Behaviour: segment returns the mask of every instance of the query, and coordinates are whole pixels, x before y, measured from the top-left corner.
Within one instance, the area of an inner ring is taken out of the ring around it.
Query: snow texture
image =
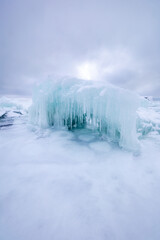
[[[152,130],[140,138],[141,154],[137,155],[119,148],[112,142],[103,141],[98,137],[98,133],[87,128],[81,128],[74,131],[67,131],[63,129],[42,128],[28,123],[27,107],[22,114],[12,114],[15,110],[15,106],[7,108],[8,114],[0,121],[3,125],[0,129],[0,238],[2,240],[33,240],[106,240],[160,240],[160,234],[159,226],[160,220],[160,135],[158,131]],[[148,107],[138,108],[137,118],[141,123],[146,122],[158,123],[160,118],[160,103],[153,103]],[[9,113],[12,115],[12,125],[4,125],[10,118]],[[17,98],[16,102],[23,103],[22,99]],[[10,98],[9,101],[14,103],[15,99]]]
[[[94,131],[98,131],[102,137],[114,142],[118,143],[119,146],[126,149],[136,151],[139,149],[139,145],[137,136],[136,127],[137,110],[140,105],[140,98],[135,93],[108,85],[106,83],[80,80],[74,79],[58,79],[60,80],[46,82],[38,86],[35,90],[33,96],[33,103],[30,112],[30,121],[33,123],[38,125],[43,128],[46,128],[51,126],[57,129],[65,126],[70,130],[85,128]]]

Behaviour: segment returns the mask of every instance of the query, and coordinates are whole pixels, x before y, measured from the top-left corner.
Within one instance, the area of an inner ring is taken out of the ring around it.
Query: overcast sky
[[[102,79],[117,86],[134,90],[143,95],[149,95],[160,96],[160,0],[77,0],[0,0],[0,94],[30,94],[34,83],[50,78],[64,76],[74,76],[80,78],[92,79],[98,81]]]

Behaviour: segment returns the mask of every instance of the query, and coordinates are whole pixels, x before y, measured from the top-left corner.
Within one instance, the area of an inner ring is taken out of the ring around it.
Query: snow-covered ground
[[[56,131],[51,128],[43,130],[28,123],[28,118],[27,109],[30,104],[30,99],[15,98],[7,99],[3,97],[0,101],[1,116],[5,114],[0,120],[0,240],[102,240],[160,240],[160,136],[159,132],[160,120],[160,102],[153,103],[148,109],[139,109],[138,114],[142,122],[141,127],[147,129],[140,138],[140,144],[141,150],[139,155],[121,149],[114,144],[103,141],[94,133],[82,130],[78,130],[74,132],[63,130]],[[139,132],[144,132],[140,128]]]

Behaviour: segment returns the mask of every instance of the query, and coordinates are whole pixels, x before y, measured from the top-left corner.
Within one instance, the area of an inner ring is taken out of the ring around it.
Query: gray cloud
[[[116,0],[109,1],[105,0],[84,0],[79,1],[73,0],[13,0],[0,0],[0,30],[1,34],[0,39],[0,61],[1,65],[0,74],[0,93],[18,93],[27,94],[31,93],[31,89],[34,82],[46,79],[48,75],[53,75],[61,76],[65,75],[78,76],[83,72],[83,65],[89,71],[92,77],[98,80],[101,78],[118,86],[135,90],[141,94],[160,95],[160,44],[160,30],[159,26],[160,18],[159,12],[160,8],[160,0],[133,0],[129,1],[125,0],[120,1]]]

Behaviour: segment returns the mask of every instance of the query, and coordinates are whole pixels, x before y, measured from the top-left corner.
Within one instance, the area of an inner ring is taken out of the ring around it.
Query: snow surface
[[[154,124],[159,124],[160,116],[160,104],[158,101],[155,106],[153,102],[149,108],[139,108],[137,115],[137,130],[140,125],[139,138],[141,153],[137,155],[119,148],[115,143],[102,140],[97,133],[88,129],[77,129],[77,131],[56,130],[51,128],[42,129],[37,126],[28,123],[28,118],[27,109],[23,108],[23,114],[12,115],[13,111],[15,111],[15,106],[11,106],[7,108],[7,114],[11,113],[12,117],[12,124],[8,126],[4,123],[9,121],[11,116],[7,115],[0,122],[0,219],[0,239],[3,240],[33,240],[90,240],[160,240],[160,230],[159,226],[160,220],[160,134],[157,128],[150,128],[149,132],[142,135],[143,129],[143,122]],[[21,99],[16,98],[17,103],[22,103]],[[29,106],[30,100],[26,99],[25,101]],[[1,105],[1,110],[5,107]],[[11,103],[14,99],[10,99]]]

